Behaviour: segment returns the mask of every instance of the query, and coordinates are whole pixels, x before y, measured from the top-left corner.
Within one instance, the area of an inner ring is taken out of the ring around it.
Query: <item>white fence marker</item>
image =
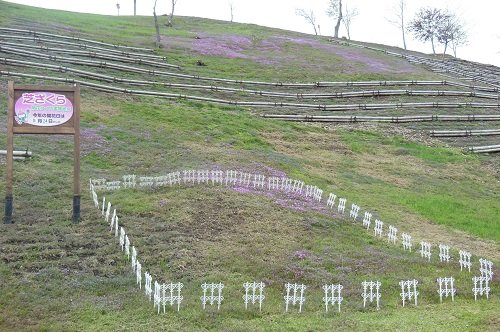
[[[118,223],[118,216],[116,216],[115,219],[115,237],[118,237],[119,224]]]
[[[376,237],[377,235],[382,238],[383,230],[383,221],[376,219],[375,222],[374,233]]]
[[[360,207],[357,205],[353,203],[352,202],[350,213],[350,217],[354,220],[352,221],[356,221]]]
[[[136,284],[138,284],[141,290],[142,286],[142,275],[141,268],[142,268],[141,264],[137,259],[136,262]]]
[[[136,176],[134,175],[124,175],[122,178],[123,187],[126,188],[134,188],[136,185]]]
[[[110,232],[113,231],[115,221],[117,221],[118,220],[116,212],[116,209],[114,209],[113,212],[111,219],[110,226]]]
[[[330,193],[327,201],[327,207],[332,208],[334,208],[336,199],[337,197],[334,193]]]
[[[423,241],[419,244],[421,244],[421,250],[420,248],[421,257],[426,258],[427,258],[429,262],[431,258],[431,244],[427,242]]]
[[[449,262],[450,258],[449,249],[451,248],[448,246],[443,244],[439,244],[439,248],[440,254],[439,252],[440,262]]]
[[[406,233],[402,233],[402,242],[404,250],[409,250],[411,253],[412,248],[412,244],[411,239],[412,239],[410,235]]]
[[[125,245],[124,243],[125,254],[127,255],[127,259],[131,258],[130,257],[130,249],[129,251],[130,246],[130,242],[128,236],[129,235],[125,235]]]
[[[341,301],[342,302],[343,301],[343,297],[341,296],[341,292],[343,288],[344,287],[340,284],[333,284],[329,285],[325,284],[323,287],[324,292],[325,296],[323,300],[325,304],[325,309],[327,313],[328,311],[328,306],[330,303],[333,307],[336,303],[338,306],[338,312],[340,312]]]
[[[487,300],[488,299],[490,290],[488,277],[484,276],[474,276],[472,279],[474,283],[474,287],[472,290],[474,294],[475,300],[477,301],[478,294],[480,296],[486,295]]]
[[[183,287],[183,283],[177,282],[179,283],[166,283],[162,285],[162,293],[161,302],[163,306],[163,310],[165,314],[167,304],[170,304],[170,307],[177,303],[177,311],[181,310],[180,309],[180,305],[184,297],[180,294]]]
[[[467,268],[470,273],[471,270],[471,265],[472,267],[471,260],[471,253],[463,250],[462,250],[459,251],[460,258],[459,260],[461,271],[465,268]]]
[[[366,307],[367,299],[371,304],[375,299],[376,301],[377,310],[379,310],[379,303],[381,295],[380,292],[381,282],[379,281],[362,281],[363,291],[362,295],[363,299],[363,306]]]
[[[212,305],[217,302],[217,308],[219,311],[221,303],[222,302],[224,298],[222,295],[222,289],[224,288],[224,284],[220,283],[202,283],[201,287],[203,291],[203,296],[200,298],[202,302],[203,308],[205,311],[205,307],[207,302],[211,305]],[[210,291],[210,295],[207,296],[207,291]],[[213,294],[217,289],[217,295]]]
[[[291,304],[295,306],[298,302],[299,304],[299,312],[301,312],[302,306],[305,301],[304,290],[305,292],[306,286],[303,284],[296,284],[287,283],[285,286],[286,292],[286,296],[284,296],[285,302],[285,311],[288,312],[289,303],[291,302]],[[290,295],[291,290],[293,295]]]
[[[346,198],[339,198],[338,212],[344,214],[345,210],[346,202]]]
[[[263,291],[266,285],[262,282],[244,282],[243,286],[245,290],[245,295],[243,295],[244,305],[245,303],[245,309],[249,308],[248,307],[248,303],[255,305],[257,301],[259,304],[259,311],[261,311],[262,305],[263,300],[265,299],[265,295],[263,295]]]
[[[137,262],[137,252],[134,245],[133,247],[132,245],[132,252],[131,263],[132,269],[135,273]]]
[[[103,197],[102,206],[102,213],[101,211],[102,216],[105,216],[105,205],[106,199],[107,198]]]
[[[111,202],[108,202],[107,208],[105,216],[105,220],[107,224],[109,222],[109,218],[111,207]]]
[[[145,294],[147,298],[148,296],[149,301],[151,301],[152,292],[152,288],[151,284],[152,280],[152,276],[147,272],[144,273],[145,281]]]
[[[124,250],[125,240],[125,231],[123,227],[120,227],[120,232],[119,243],[122,251]]]
[[[417,290],[418,281],[414,279],[413,280],[409,280],[401,281],[399,283],[401,287],[402,292],[400,294],[402,299],[403,307],[405,306],[405,300],[411,301],[413,298],[415,306],[417,306],[417,300],[419,293]]]
[[[223,171],[217,170],[212,170],[211,173],[211,177],[212,185],[218,184],[222,184],[223,182]]]
[[[486,277],[489,279],[487,280],[492,280],[493,274],[493,262],[485,259],[480,258],[479,260],[480,264],[480,270],[481,276]]]
[[[364,227],[368,230],[370,226],[371,222],[372,214],[369,212],[365,212],[363,220],[363,227]]]
[[[393,242],[391,243],[395,244],[397,240],[397,232],[398,232],[397,228],[391,225],[389,225],[389,231],[387,235],[388,241],[389,242]]]
[[[443,296],[446,297],[451,296],[453,302],[454,300],[454,295],[456,294],[456,290],[454,287],[454,278],[452,277],[447,277],[441,278],[441,277],[437,279],[437,280],[439,287],[438,293],[440,297],[440,301],[442,304]]]
[[[154,283],[154,290],[153,301],[155,309],[157,306],[158,308],[157,312],[158,314],[160,313],[161,301],[162,297],[161,296],[161,286],[156,280]]]

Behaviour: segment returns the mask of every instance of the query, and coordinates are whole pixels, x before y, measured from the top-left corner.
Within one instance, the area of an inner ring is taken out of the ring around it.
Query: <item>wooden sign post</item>
[[[77,223],[80,218],[80,113],[80,88],[78,84],[71,86],[16,85],[9,80],[8,89],[7,145],[6,188],[5,209],[4,224],[11,224],[13,211],[13,162],[14,134],[45,134],[74,135],[74,166],[73,189],[73,209],[72,222]]]

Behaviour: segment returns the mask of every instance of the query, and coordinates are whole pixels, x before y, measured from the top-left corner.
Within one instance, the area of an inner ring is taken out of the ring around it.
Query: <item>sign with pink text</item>
[[[74,110],[72,101],[64,95],[50,92],[24,92],[16,99],[14,108],[15,112],[14,117],[15,125],[18,126],[26,124],[35,126],[48,127],[61,125],[69,121],[73,116]]]

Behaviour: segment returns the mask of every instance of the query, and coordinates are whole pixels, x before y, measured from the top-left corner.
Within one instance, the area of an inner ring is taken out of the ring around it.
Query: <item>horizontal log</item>
[[[103,51],[123,56],[136,57],[155,59],[167,61],[167,57],[152,54],[140,53],[132,53],[117,49],[100,47],[83,43],[77,43],[60,40],[55,40],[51,39],[32,36],[10,35],[0,34],[0,40],[12,40],[31,41],[37,43],[52,44],[61,45],[65,45],[82,49],[89,50],[94,50]]]
[[[292,88],[310,88],[333,87],[373,86],[426,85],[440,85],[461,86],[460,83],[445,81],[418,81],[414,80],[404,81],[365,81],[355,82],[351,81],[341,82],[322,82],[300,83],[266,82],[243,80],[238,80],[224,79],[212,77],[206,77],[161,71],[152,70],[134,67],[99,61],[85,60],[73,58],[53,56],[45,54],[41,54],[11,47],[0,46],[0,51],[17,55],[26,56],[31,58],[48,59],[54,61],[69,63],[80,65],[85,65],[103,68],[107,68],[138,73],[143,73],[155,76],[166,76],[184,79],[189,79],[234,84],[260,85],[265,86]],[[499,92],[491,88],[479,86],[467,85],[474,90],[490,92]],[[17,61],[11,59],[3,58],[3,61]],[[40,66],[43,64],[37,64],[32,62],[32,64]]]
[[[282,120],[291,121],[318,122],[386,122],[397,123],[420,122],[443,121],[500,121],[500,115],[426,115],[404,116],[364,116],[360,115],[338,116],[305,115],[295,115],[273,114],[263,114],[262,117]]]
[[[94,44],[109,47],[120,49],[124,49],[132,51],[137,51],[154,52],[153,49],[146,48],[132,47],[114,44],[111,44],[83,38],[73,37],[48,33],[33,31],[34,30],[18,29],[0,27],[0,31],[3,32],[25,34],[36,36],[52,37],[55,38],[69,40]]]
[[[434,137],[457,137],[480,136],[485,136],[500,135],[500,129],[487,129],[483,130],[432,130],[430,131],[430,135]]]
[[[481,146],[471,147],[470,146],[469,151],[476,153],[487,153],[500,152],[500,145],[490,145],[488,146]]]
[[[32,152],[27,150],[20,150],[18,151],[14,150],[13,152],[13,156],[31,157],[32,156]],[[5,155],[7,154],[7,150],[0,150],[0,155]]]
[[[138,64],[143,65],[148,65],[163,68],[170,68],[181,69],[180,66],[172,64],[162,62],[158,62],[150,60],[145,60],[138,57],[130,56],[124,56],[94,51],[80,50],[73,50],[57,48],[51,48],[43,46],[9,43],[0,41],[0,45],[11,47],[15,47],[32,50],[34,49],[40,51],[55,53],[59,53],[68,54],[74,56],[82,56],[91,58],[115,61]]]
[[[359,91],[341,92],[317,94],[303,93],[288,93],[248,89],[221,87],[223,86],[179,84],[163,82],[125,79],[62,66],[44,64],[4,58],[0,58],[0,61],[7,65],[24,66],[43,68],[59,72],[72,72],[80,76],[93,78],[109,82],[122,83],[141,85],[159,85],[172,88],[187,89],[194,89],[218,92],[218,91],[242,93],[268,97],[290,98],[297,99],[325,99],[380,96],[401,95],[406,95],[411,96],[415,95],[422,96],[454,96],[475,97],[491,99],[500,99],[499,95],[488,94],[465,91],[455,91],[397,90],[373,90]]]
[[[156,96],[171,99],[183,99],[210,102],[246,107],[267,107],[296,108],[309,109],[323,111],[371,110],[401,109],[406,108],[461,108],[465,107],[476,108],[500,108],[500,104],[486,103],[473,103],[469,102],[463,103],[434,102],[428,103],[398,103],[376,104],[352,104],[348,105],[330,104],[315,104],[293,103],[258,101],[245,101],[229,100],[189,95],[143,90],[133,90],[109,85],[105,85],[79,80],[73,79],[21,73],[6,71],[0,71],[0,76],[23,77],[37,78],[68,83],[78,83],[82,85],[97,89],[101,91],[123,93],[135,95],[141,95]]]

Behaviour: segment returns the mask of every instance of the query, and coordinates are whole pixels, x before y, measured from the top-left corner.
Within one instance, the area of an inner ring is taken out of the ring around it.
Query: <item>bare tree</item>
[[[156,10],[157,0],[155,0],[153,10],[154,21],[155,25],[156,33],[156,47],[159,48],[160,48],[160,30],[158,21],[156,13]]]
[[[346,29],[348,38],[349,40],[351,39],[350,34],[350,29],[352,21],[353,18],[359,15],[359,13],[357,9],[355,8],[350,9],[347,7],[347,3],[346,2],[345,9],[345,13],[343,16],[342,20]]]
[[[234,14],[234,3],[232,2],[229,3],[230,9],[230,22],[233,22]]]
[[[417,13],[412,21],[410,21],[408,29],[412,32],[417,39],[425,42],[430,40],[432,46],[433,54],[436,54],[435,49],[435,41],[437,40],[439,29],[444,23],[447,18],[447,14],[441,10],[436,8],[421,8]]]
[[[455,57],[457,57],[457,49],[459,46],[463,46],[468,44],[468,37],[466,32],[463,28],[463,26],[458,29],[455,32],[451,40],[451,45],[454,56]]]
[[[459,46],[464,45],[467,41],[467,35],[464,29],[464,26],[456,15],[452,13],[445,13],[445,17],[442,22],[438,29],[438,33],[437,38],[438,42],[444,46],[443,55],[445,55],[449,44],[451,44],[454,55],[456,58],[456,50]]]
[[[174,26],[173,25],[173,18],[174,14],[175,6],[177,2],[177,0],[171,0],[171,12],[169,16],[168,15],[168,20],[166,25],[170,27]]]
[[[120,4],[118,3],[116,4],[117,12],[118,17],[119,16],[120,6]]]
[[[312,25],[314,29],[315,35],[319,35],[318,34],[316,27],[316,19],[313,10],[311,10],[308,12],[307,12],[303,9],[296,9],[296,15],[303,17],[306,21]]]
[[[329,0],[328,7],[326,13],[329,17],[332,17],[336,22],[334,33],[334,37],[338,39],[338,34],[340,26],[341,23],[343,18],[342,7],[342,0]]]
[[[136,16],[136,0],[134,0],[134,16]]]
[[[403,44],[405,50],[407,49],[405,35],[405,13],[406,5],[405,0],[398,0],[396,5],[393,7],[394,11],[394,14],[395,18],[393,19],[387,19],[387,21],[395,26],[400,29],[402,34]]]

